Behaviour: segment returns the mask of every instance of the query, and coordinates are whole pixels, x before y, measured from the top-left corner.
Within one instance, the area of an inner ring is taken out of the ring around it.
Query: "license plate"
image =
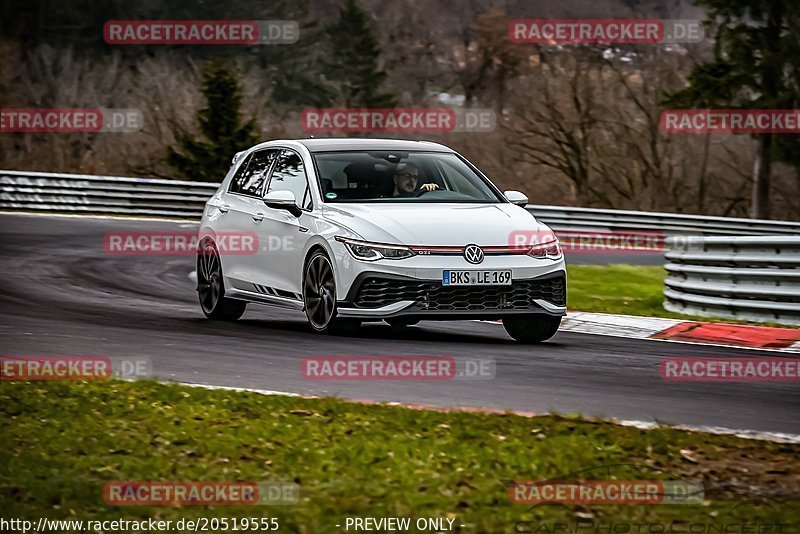
[[[487,271],[465,270],[444,270],[442,282],[443,286],[459,286],[482,285],[511,285],[512,278],[510,270],[495,270]]]

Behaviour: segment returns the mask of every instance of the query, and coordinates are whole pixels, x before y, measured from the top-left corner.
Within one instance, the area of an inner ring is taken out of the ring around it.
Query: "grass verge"
[[[598,531],[584,526],[578,533],[607,532],[607,524],[634,525],[677,525],[674,532],[693,532],[688,525],[761,524],[789,531],[800,523],[800,447],[663,428],[645,430],[560,416],[524,417],[513,415],[418,410],[386,405],[367,405],[332,399],[305,399],[140,382],[0,382],[0,441],[5,459],[0,465],[0,497],[4,517],[81,519],[235,517],[277,517],[283,532],[342,532],[345,517],[455,517],[456,532],[572,532],[576,521],[597,526]],[[510,503],[506,481],[563,479],[580,470],[570,478],[635,480],[680,479],[704,483],[704,504],[660,505],[529,506]],[[104,504],[103,487],[107,481],[177,481],[294,481],[302,487],[298,504],[284,506],[115,507]]]
[[[669,317],[686,317],[663,309],[663,292],[666,270],[660,266],[607,265],[600,266],[568,265],[568,304],[570,309],[592,312],[634,315]]]

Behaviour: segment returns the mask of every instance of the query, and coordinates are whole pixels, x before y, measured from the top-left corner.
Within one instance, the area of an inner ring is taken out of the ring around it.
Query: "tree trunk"
[[[751,218],[759,218],[766,219],[770,218],[770,205],[769,198],[771,175],[771,163],[770,154],[772,143],[772,134],[767,133],[759,135],[758,144],[758,153],[755,161],[753,179],[753,189],[751,205]]]
[[[707,183],[707,170],[710,150],[709,150],[711,134],[706,132],[704,142],[703,154],[698,183],[697,202],[697,214],[704,214]]]
[[[574,191],[575,201],[578,207],[589,207],[588,198],[588,183],[589,179],[588,172],[579,169],[577,175],[575,176],[574,183],[575,188]]]
[[[767,25],[765,29],[765,41],[771,45],[762,51],[763,57],[761,63],[762,72],[761,76],[762,94],[761,100],[768,105],[765,109],[769,109],[778,101],[781,91],[782,63],[776,43],[781,42],[782,25],[786,18],[785,6],[790,4],[779,1],[771,1],[768,8]],[[758,136],[759,145],[754,172],[751,218],[770,218],[770,205],[771,151],[773,140],[773,134],[765,133]]]

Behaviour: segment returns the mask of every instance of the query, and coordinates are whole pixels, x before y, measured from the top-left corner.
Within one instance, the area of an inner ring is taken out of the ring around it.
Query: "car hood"
[[[477,244],[481,246],[504,246],[512,243],[516,234],[522,233],[530,236],[534,232],[542,233],[549,230],[546,226],[536,221],[532,214],[523,208],[512,204],[399,204],[325,204],[323,210],[324,216],[333,223],[346,227],[364,240],[393,244],[441,246],[464,246],[468,244]]]

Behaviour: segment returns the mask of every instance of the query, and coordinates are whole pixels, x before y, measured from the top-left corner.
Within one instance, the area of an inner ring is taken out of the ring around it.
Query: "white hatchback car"
[[[237,154],[224,181],[205,207],[200,230],[197,261],[198,293],[203,312],[211,319],[234,320],[242,316],[248,301],[304,311],[314,332],[351,331],[365,321],[383,320],[395,327],[409,326],[421,320],[501,319],[510,336],[521,342],[539,342],[554,336],[566,309],[566,274],[563,254],[553,233],[524,208],[528,198],[516,191],[500,192],[480,171],[460,155],[443,145],[422,141],[337,138],[270,141]],[[248,254],[223,250],[218,241],[231,234],[250,235],[257,244]]]

